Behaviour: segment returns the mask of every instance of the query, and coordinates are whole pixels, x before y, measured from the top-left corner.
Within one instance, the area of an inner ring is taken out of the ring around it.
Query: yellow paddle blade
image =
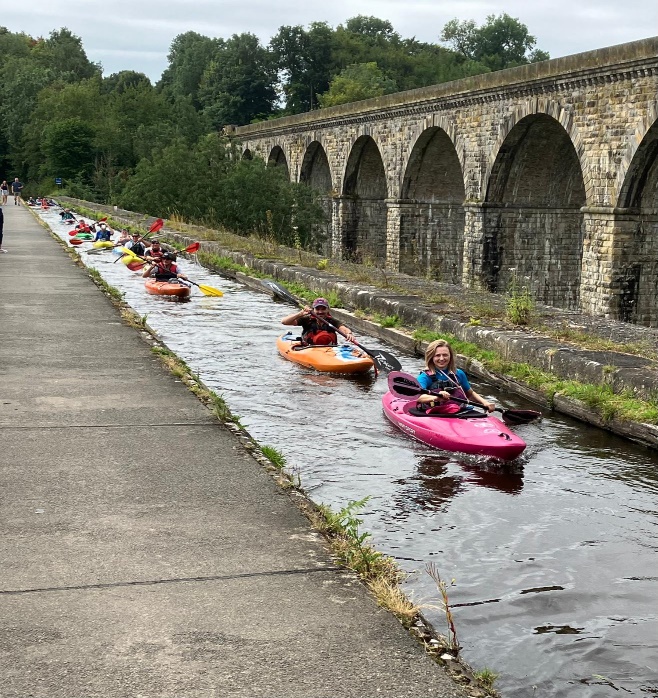
[[[222,291],[213,287],[199,284],[198,287],[201,292],[206,296],[220,297],[224,295]]]

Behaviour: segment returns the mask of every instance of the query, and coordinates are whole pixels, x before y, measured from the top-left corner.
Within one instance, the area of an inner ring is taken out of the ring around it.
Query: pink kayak
[[[416,401],[393,396],[389,391],[382,398],[383,409],[387,418],[407,435],[431,446],[443,450],[490,456],[504,460],[512,460],[521,454],[526,447],[526,443],[497,418],[477,410],[462,413],[458,416],[452,415],[429,415],[416,409]]]

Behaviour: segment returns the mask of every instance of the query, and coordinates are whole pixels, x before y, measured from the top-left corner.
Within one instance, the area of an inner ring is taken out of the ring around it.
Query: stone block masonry
[[[656,295],[658,227],[658,36],[653,38],[355,103],[226,130],[242,142],[245,156],[258,156],[287,170],[291,179],[316,187],[325,198],[328,221],[325,249],[336,257],[366,260],[389,269],[498,292],[508,289],[512,273],[526,277],[534,297],[543,302],[596,315],[658,326]]]

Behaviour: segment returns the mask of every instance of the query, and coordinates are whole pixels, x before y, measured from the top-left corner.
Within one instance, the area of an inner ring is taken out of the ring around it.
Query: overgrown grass
[[[474,676],[481,688],[490,693],[494,692],[495,690],[494,684],[499,675],[486,667],[482,669],[474,672]]]
[[[286,465],[286,459],[284,455],[279,451],[275,448],[267,445],[260,446],[261,451],[272,463],[278,470],[283,470]]]
[[[373,321],[378,324],[385,328],[395,328],[401,326],[402,322],[400,318],[397,314],[395,315],[382,316],[382,315],[378,313],[374,313],[372,317]]]
[[[106,282],[97,270],[90,267],[86,267],[90,277],[94,280],[96,284],[102,288],[111,298],[118,302],[122,302],[125,294]]]

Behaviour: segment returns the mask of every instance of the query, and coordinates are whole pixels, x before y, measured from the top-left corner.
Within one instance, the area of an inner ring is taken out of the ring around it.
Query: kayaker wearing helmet
[[[332,318],[328,301],[321,297],[314,300],[311,307],[306,306],[301,310],[282,319],[282,324],[302,327],[302,343],[309,345],[329,345],[338,343],[338,337],[336,332],[332,327],[336,328],[346,336],[347,340],[353,342],[355,338],[350,329]]]
[[[176,278],[187,279],[185,275],[179,272],[175,263],[176,257],[173,253],[165,252],[160,260],[143,271],[143,277],[152,277],[159,281],[169,281]]]
[[[439,392],[437,396],[429,395],[423,395],[418,398],[419,407],[427,408],[436,406],[444,408],[445,412],[458,412],[461,408],[459,403],[450,403],[450,398],[454,397],[474,403],[478,403],[489,412],[494,412],[495,404],[488,401],[473,390],[464,371],[456,368],[453,349],[447,341],[439,339],[432,342],[428,345],[425,354],[426,368],[418,375],[418,383],[425,389]]]

